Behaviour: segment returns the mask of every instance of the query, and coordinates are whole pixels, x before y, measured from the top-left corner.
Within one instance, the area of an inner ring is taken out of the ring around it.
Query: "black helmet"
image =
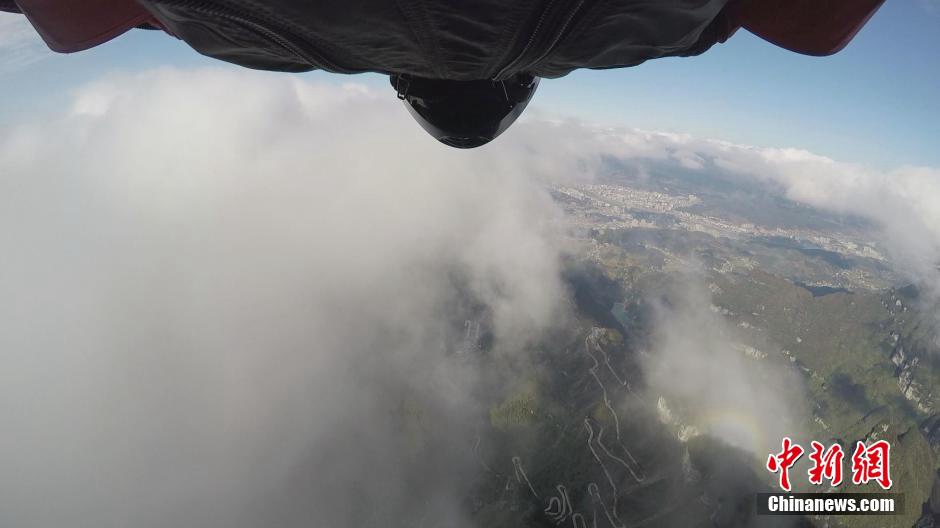
[[[429,134],[446,145],[458,148],[474,148],[487,143],[505,131],[520,115],[536,90],[540,78],[526,74],[519,74],[505,81],[480,80],[476,81],[458,81],[418,78],[401,74],[391,75],[391,82],[410,113]]]

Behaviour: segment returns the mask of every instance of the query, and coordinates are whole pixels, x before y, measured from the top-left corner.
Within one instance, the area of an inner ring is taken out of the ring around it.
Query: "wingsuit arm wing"
[[[802,54],[817,56],[827,56],[841,51],[855,36],[881,6],[885,0],[741,0],[731,6],[738,24],[752,33],[780,47]]]
[[[160,25],[151,14],[134,0],[17,0],[13,2],[6,0],[0,0],[0,9],[24,13],[50,49],[57,52],[70,53],[85,50],[112,39],[135,27],[142,25]]]

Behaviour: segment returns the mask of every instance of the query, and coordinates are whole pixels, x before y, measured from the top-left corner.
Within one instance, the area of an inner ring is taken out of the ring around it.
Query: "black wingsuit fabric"
[[[653,58],[699,54],[724,37],[722,11],[728,0],[265,0],[140,0],[168,30],[203,54],[250,68],[294,72],[318,69],[341,73],[372,72],[409,74],[420,77],[457,80],[504,79],[521,72],[549,78],[562,76],[577,68],[605,68],[633,66]]]

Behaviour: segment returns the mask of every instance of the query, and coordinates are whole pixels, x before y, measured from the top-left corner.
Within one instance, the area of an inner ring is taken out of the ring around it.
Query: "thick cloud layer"
[[[54,119],[6,131],[0,140],[0,294],[0,421],[0,525],[17,527],[278,526],[388,526],[391,520],[458,526],[462,491],[474,478],[468,457],[477,415],[473,396],[477,371],[447,354],[454,319],[466,305],[484,305],[499,349],[514,351],[554,320],[562,299],[558,256],[545,227],[555,213],[545,193],[523,178],[517,161],[502,156],[464,156],[425,139],[393,99],[380,100],[364,88],[309,84],[288,77],[224,71],[167,71],[107,80],[78,91],[72,109]]]

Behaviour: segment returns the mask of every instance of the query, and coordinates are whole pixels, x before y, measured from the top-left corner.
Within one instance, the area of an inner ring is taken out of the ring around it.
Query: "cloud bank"
[[[17,527],[310,526],[389,526],[390,518],[403,525],[461,526],[462,499],[476,471],[469,452],[479,413],[472,392],[479,389],[475,367],[448,354],[463,311],[483,305],[491,323],[495,348],[510,354],[557,319],[563,298],[558,253],[545,226],[555,213],[547,194],[520,175],[518,161],[501,155],[464,158],[423,138],[400,107],[360,87],[309,84],[289,77],[240,72],[168,70],[105,80],[77,91],[72,108],[50,121],[24,124],[0,134],[0,294],[0,378],[0,467],[0,525]]]

